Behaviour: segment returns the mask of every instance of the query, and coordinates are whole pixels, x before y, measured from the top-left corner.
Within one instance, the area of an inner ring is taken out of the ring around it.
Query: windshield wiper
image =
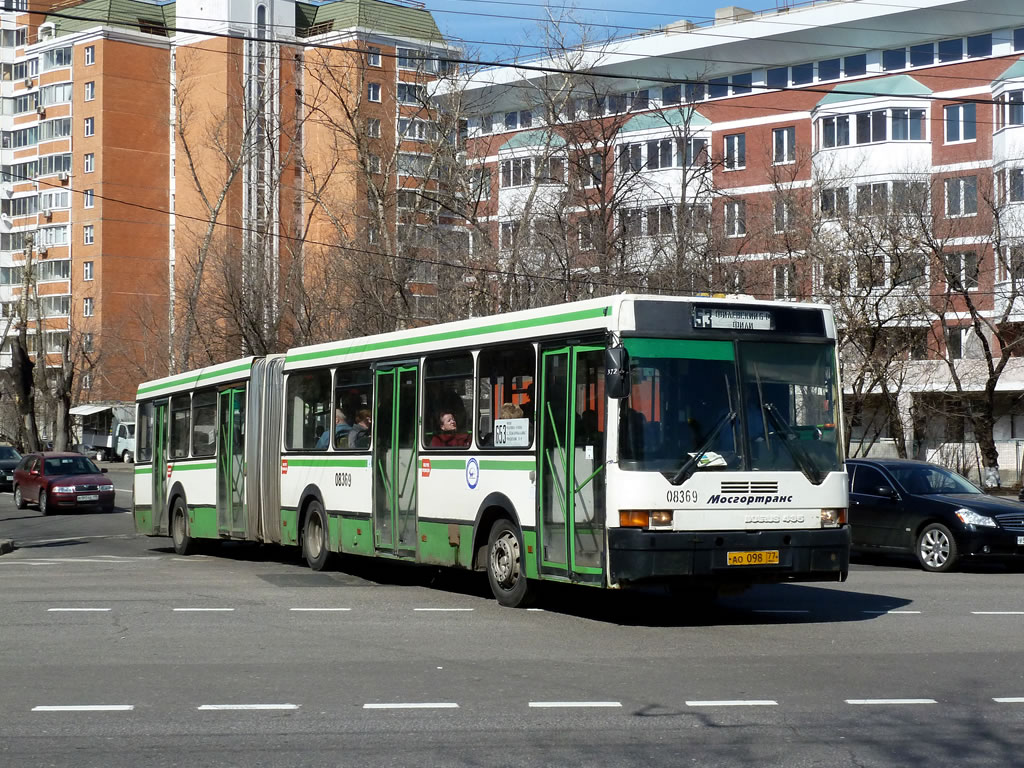
[[[796,441],[797,435],[790,424],[782,416],[771,402],[767,402],[762,404],[764,411],[775,427],[781,434],[783,439],[781,441],[802,472],[815,484],[820,484],[823,479],[819,470],[815,466],[803,447]]]
[[[726,424],[730,424],[734,423],[737,416],[736,411],[729,411],[719,422],[712,431],[708,437],[695,453],[691,454],[687,460],[669,482],[674,485],[679,485],[691,476],[696,469],[699,461],[717,438],[719,434]]]

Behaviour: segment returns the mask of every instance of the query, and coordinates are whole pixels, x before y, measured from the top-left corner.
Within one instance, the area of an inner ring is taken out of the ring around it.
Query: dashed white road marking
[[[891,614],[900,615],[918,615],[922,612],[918,610],[865,610],[861,612],[865,614],[882,615],[887,615]]]
[[[528,705],[532,708],[617,708],[622,706],[621,702],[613,701],[530,701]]]
[[[46,705],[33,707],[32,712],[80,712],[103,711],[132,711],[135,705]]]
[[[907,705],[930,704],[937,704],[937,700],[925,698],[909,698],[907,699],[846,699],[845,703],[853,705]]]
[[[974,615],[1024,615],[1024,611],[972,611],[971,613]]]
[[[778,702],[774,700],[695,700],[693,701],[686,701],[685,704],[690,707],[711,707],[756,706],[778,706]]]
[[[299,705],[287,703],[285,704],[209,704],[197,706],[197,710],[202,711],[250,710],[295,710],[299,708]]]
[[[112,608],[91,607],[56,607],[47,609],[48,612],[110,612]]]
[[[472,608],[435,608],[430,607],[426,608],[414,608],[413,610],[417,612],[471,612],[475,610]]]
[[[293,612],[347,612],[352,610],[351,608],[333,607],[295,607],[288,609]]]
[[[454,701],[396,701],[392,703],[366,703],[362,705],[362,709],[367,710],[459,710],[459,705]]]
[[[997,703],[1004,703],[1011,704],[1024,703],[1024,697],[1000,697],[996,698],[993,698],[993,701]]]
[[[171,609],[175,612],[232,612],[236,608],[216,607],[204,608],[200,607],[194,608],[187,607],[181,608],[180,607]]]

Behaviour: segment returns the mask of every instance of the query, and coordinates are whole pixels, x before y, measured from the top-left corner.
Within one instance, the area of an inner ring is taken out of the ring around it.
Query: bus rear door
[[[372,452],[374,484],[373,515],[374,539],[377,550],[382,553],[414,558],[416,551],[416,533],[418,460],[417,441],[418,365],[402,364],[386,369],[377,369],[375,373],[376,389]]]
[[[246,538],[245,490],[246,472],[245,451],[246,387],[240,386],[223,390],[219,393],[218,424],[217,490],[217,516],[219,533],[236,538]]]
[[[167,505],[167,476],[168,420],[169,402],[166,398],[153,403],[152,488],[152,531],[165,535],[170,534]]]

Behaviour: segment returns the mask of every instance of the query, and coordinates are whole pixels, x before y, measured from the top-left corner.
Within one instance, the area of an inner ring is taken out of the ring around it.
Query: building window
[[[925,182],[917,181],[894,181],[892,185],[892,209],[897,212],[918,214],[926,212],[928,208],[928,186]]]
[[[381,132],[381,123],[380,119],[374,118],[367,119],[366,128],[368,137],[373,138],[380,138]]]
[[[745,168],[745,134],[740,134],[726,135],[724,139],[725,148],[724,165],[727,170],[732,170]]]
[[[94,225],[85,225],[83,229],[83,243],[86,245],[90,245],[94,243]]]
[[[795,264],[790,263],[788,264],[778,265],[774,266],[774,297],[777,299],[786,299],[795,297],[796,285],[796,269]]]
[[[786,88],[789,84],[789,71],[786,66],[781,68],[767,69],[766,81],[768,88]]]
[[[92,317],[94,314],[94,298],[83,298],[83,317]]]
[[[997,123],[997,128],[1016,125],[1024,125],[1024,90],[1009,91],[997,99],[999,106],[999,118],[1001,118],[1001,124]]]
[[[911,141],[924,139],[924,131],[925,111],[921,109],[892,109],[891,113],[892,119],[892,141]]]
[[[381,173],[381,158],[373,153],[368,156],[368,166],[371,174],[377,174]]]
[[[773,164],[791,163],[795,161],[795,126],[773,129]]]
[[[426,99],[426,91],[424,86],[415,84],[398,82],[396,89],[396,97],[399,102],[405,104],[423,104]]]
[[[891,275],[893,287],[908,286],[920,287],[926,285],[926,278],[927,258],[925,254],[919,253],[904,253],[900,252],[892,257]]]
[[[685,157],[683,160],[685,167],[692,167],[706,164],[708,159],[707,145],[709,141],[705,138],[694,137],[681,140],[685,148]]]
[[[518,236],[520,225],[520,221],[506,221],[500,223],[499,238],[501,248],[508,249],[513,247]]]
[[[367,95],[368,101],[379,103],[381,100],[381,88],[379,83],[367,83]]]
[[[624,208],[619,213],[620,234],[623,238],[628,239],[636,238],[642,236],[643,218],[643,210],[638,208]]]
[[[82,389],[85,390],[90,390],[92,382],[92,376],[91,372],[85,372],[81,375]]]
[[[866,74],[867,66],[867,58],[866,54],[859,54],[850,56],[844,58],[844,76],[848,78],[853,77],[861,76]]]
[[[502,161],[500,165],[500,186],[503,188],[525,186],[529,185],[533,179],[532,173],[533,163],[533,158],[527,157]]]
[[[95,158],[94,153],[85,153],[83,160],[83,169],[85,173],[90,173],[94,172],[95,168]]]
[[[822,189],[821,194],[821,213],[824,218],[838,218],[848,215],[849,209],[849,190],[843,186],[839,188],[830,188]]]
[[[854,116],[856,127],[856,143],[861,144],[887,141],[887,110],[876,110],[869,112],[859,113]]]
[[[907,61],[905,48],[898,48],[900,49],[886,50],[882,51],[882,67],[883,71],[892,71],[906,68]]]
[[[603,155],[596,153],[592,153],[585,156],[582,160],[580,174],[582,187],[597,187],[603,182]]]
[[[1024,169],[1018,168],[1016,169],[1010,169],[1005,172],[1005,194],[1008,202],[1024,202]]]
[[[84,119],[84,136],[89,137],[95,134],[95,117],[88,117]]]
[[[94,261],[85,261],[83,264],[83,280],[89,281],[94,279]]]
[[[95,63],[95,47],[91,45],[84,48],[84,62],[86,66],[91,65]]]
[[[992,54],[992,33],[986,33],[979,35],[967,38],[967,57],[971,58],[986,57]]]
[[[94,191],[93,189],[84,190],[83,197],[83,203],[85,208],[93,208],[95,204],[94,202],[95,198]]]
[[[1002,267],[1003,271],[1003,279],[1012,281],[1018,288],[1024,281],[1024,244],[1008,245],[1005,249],[1006,260]]]
[[[820,122],[821,132],[821,144],[823,148],[831,148],[841,146],[846,146],[850,144],[849,117],[846,116],[823,117]]]
[[[639,143],[622,145],[619,150],[619,172],[622,174],[627,174],[631,172],[639,172],[643,167],[643,145]]]
[[[963,38],[954,38],[954,39],[939,41],[938,46],[939,62],[957,61],[963,58]]]
[[[93,334],[91,333],[82,333],[82,346],[83,352],[87,353],[91,353],[94,349]]]
[[[888,186],[885,182],[872,184],[858,185],[856,191],[857,211],[861,214],[882,214],[886,212],[888,205]]]
[[[945,143],[976,140],[976,104],[960,104],[958,105],[949,105],[944,108],[945,118]]]
[[[657,169],[672,168],[675,164],[675,160],[674,141],[671,139],[662,139],[647,141],[647,169]]]
[[[84,91],[84,101],[91,101],[95,99],[95,81],[85,82]]]
[[[946,212],[948,217],[968,216],[977,214],[977,176],[966,176],[964,177],[950,178],[945,180],[946,199]]]
[[[742,95],[750,93],[752,89],[752,73],[744,73],[731,76],[732,90],[732,95]]]
[[[795,218],[795,201],[789,198],[775,201],[774,206],[774,232],[781,233],[791,229]]]
[[[960,291],[977,289],[979,281],[979,262],[976,252],[956,253],[946,254],[945,259],[946,283],[950,289]]]
[[[381,67],[381,50],[379,47],[369,46],[367,54],[367,62],[369,66],[376,67]]]
[[[681,85],[672,85],[662,87],[662,106],[678,105],[681,100]]]
[[[670,204],[661,206],[651,207],[647,209],[647,234],[651,236],[657,236],[672,235],[674,232],[673,215],[673,208]]]
[[[745,217],[745,201],[731,201],[725,203],[725,226],[726,236],[733,237],[743,236],[746,232]]]

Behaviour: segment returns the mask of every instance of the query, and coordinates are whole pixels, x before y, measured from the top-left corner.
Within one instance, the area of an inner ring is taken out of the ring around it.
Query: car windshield
[[[960,475],[941,467],[930,465],[925,466],[911,465],[896,467],[891,466],[887,467],[896,480],[908,493],[917,495],[938,494],[981,494],[985,493]]]
[[[22,457],[14,448],[7,446],[0,446],[0,460],[18,460]]]
[[[826,344],[765,343],[701,340],[627,339],[625,345],[630,355],[631,393],[619,408],[619,460],[622,468],[666,472],[679,483],[692,472],[735,469],[801,471],[815,483],[842,467],[836,427],[836,394],[833,346]]]
[[[86,457],[82,456],[70,456],[64,457],[46,458],[44,462],[45,475],[67,475],[98,474],[100,471],[92,461]]]

